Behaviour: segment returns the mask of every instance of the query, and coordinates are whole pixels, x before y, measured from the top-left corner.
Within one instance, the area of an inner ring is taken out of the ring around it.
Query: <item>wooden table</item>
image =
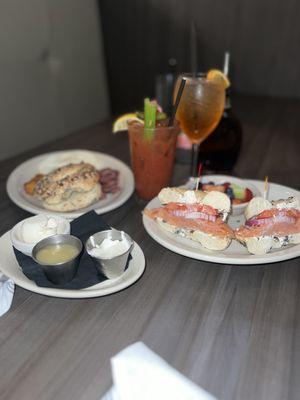
[[[141,207],[133,196],[122,207],[105,215],[107,222],[116,228],[126,230],[141,246],[146,256],[147,267],[143,276],[136,284],[121,292],[106,297],[83,300],[57,299],[34,294],[17,286],[11,310],[0,319],[0,399],[45,400],[62,399],[91,400],[98,399],[111,385],[110,358],[126,346],[136,341],[141,340],[176,368],[220,399],[265,400],[299,399],[300,393],[300,279],[299,258],[281,263],[263,266],[227,266],[192,260],[166,250],[149,237],[142,226]],[[272,181],[300,189],[300,134],[300,102],[240,96],[236,99],[235,106],[244,126],[244,140],[242,152],[235,171],[238,176],[263,179],[267,173]],[[8,174],[21,162],[36,154],[61,149],[84,148],[109,153],[129,163],[127,134],[111,135],[109,123],[102,123],[1,163],[0,218],[1,235],[29,214],[12,204],[5,192],[5,184]],[[188,175],[187,166],[176,165],[174,178],[175,182]]]

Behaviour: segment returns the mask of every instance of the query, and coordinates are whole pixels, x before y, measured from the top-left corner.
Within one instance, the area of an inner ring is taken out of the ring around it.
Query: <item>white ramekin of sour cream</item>
[[[40,214],[23,220],[14,226],[10,233],[10,236],[12,244],[16,249],[27,255],[31,256],[33,247],[40,241],[50,236],[58,234],[70,234],[70,225],[69,221],[64,218],[57,216],[49,216],[45,214]]]

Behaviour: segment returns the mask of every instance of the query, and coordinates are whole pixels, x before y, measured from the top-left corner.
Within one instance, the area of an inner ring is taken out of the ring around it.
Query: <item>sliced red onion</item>
[[[195,211],[189,212],[182,210],[175,210],[171,213],[176,216],[179,217],[183,217],[187,219],[201,219],[203,220],[215,222],[216,220],[216,216],[208,214],[201,212]]]
[[[275,222],[279,223],[283,222],[282,223],[294,224],[296,222],[296,218],[291,216],[287,216],[287,215],[283,213],[280,213],[274,217]]]
[[[262,219],[252,218],[248,220],[247,220],[245,224],[245,225],[249,227],[256,226],[265,225],[270,223],[271,221],[272,223],[273,218],[266,218]]]
[[[250,219],[246,221],[245,225],[250,227],[254,226],[258,226],[265,225],[272,223],[282,223],[293,224],[296,222],[296,218],[288,216],[287,215],[283,213],[279,213],[279,214],[266,218],[262,218],[260,219],[255,217]]]
[[[179,217],[184,217],[186,213],[187,212],[179,209],[178,210],[174,210],[171,212],[174,216]]]

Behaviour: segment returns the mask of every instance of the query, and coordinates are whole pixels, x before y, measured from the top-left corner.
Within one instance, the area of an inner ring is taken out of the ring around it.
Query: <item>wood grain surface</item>
[[[8,400],[96,400],[109,389],[111,383],[110,358],[126,346],[140,339],[180,371],[221,400],[268,400],[299,399],[300,387],[299,373],[300,361],[300,258],[264,266],[226,266],[198,261],[180,256],[162,247],[149,237],[142,226],[141,211],[143,207],[133,195],[122,207],[105,215],[108,223],[129,233],[144,251],[147,263],[146,271],[137,283],[121,292],[101,298],[76,300],[52,298],[36,294],[17,287],[15,293],[11,310],[0,319],[0,400]],[[267,173],[272,181],[300,189],[300,165],[299,161],[300,141],[300,102],[253,97],[238,97],[233,104],[244,125],[244,139],[241,155],[235,169],[235,175],[262,179]],[[16,223],[29,215],[11,202],[5,192],[5,182],[10,172],[21,162],[36,154],[61,149],[85,148],[109,153],[129,163],[127,134],[111,135],[109,123],[103,123],[4,162],[0,163],[0,234],[4,233]],[[188,174],[188,167],[179,164],[175,166],[174,183],[183,180]]]

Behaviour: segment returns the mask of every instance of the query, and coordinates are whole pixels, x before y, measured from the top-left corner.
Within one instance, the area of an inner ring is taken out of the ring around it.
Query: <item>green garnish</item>
[[[167,119],[167,114],[163,112],[158,112],[157,110],[156,116],[156,120],[159,121]],[[138,118],[142,120],[146,119],[145,118],[145,115],[143,111],[136,111],[135,113]]]
[[[236,199],[243,200],[245,197],[245,188],[239,186],[239,185],[232,183],[230,185],[233,191],[234,196]]]
[[[151,103],[148,97],[144,101],[144,135],[145,139],[149,141],[152,140],[154,131],[156,124],[156,120],[157,106],[155,103]]]

